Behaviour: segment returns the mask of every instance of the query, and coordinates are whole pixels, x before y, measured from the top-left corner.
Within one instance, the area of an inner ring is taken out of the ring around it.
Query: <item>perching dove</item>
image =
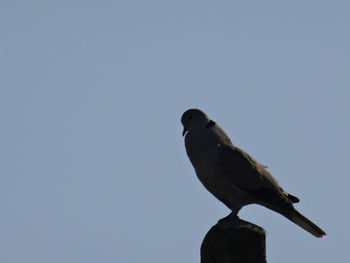
[[[185,141],[186,151],[199,179],[209,192],[231,209],[232,213],[236,215],[241,208],[246,205],[255,203],[266,207],[281,214],[313,235],[317,237],[321,237],[326,234],[323,230],[301,214],[294,208],[293,203],[299,202],[298,198],[284,191],[275,178],[268,172],[267,167],[259,163],[248,154],[239,148],[234,146],[229,138],[220,126],[213,121],[202,111],[198,109],[188,109],[182,116],[181,121],[184,127],[183,132],[183,137],[186,133]]]

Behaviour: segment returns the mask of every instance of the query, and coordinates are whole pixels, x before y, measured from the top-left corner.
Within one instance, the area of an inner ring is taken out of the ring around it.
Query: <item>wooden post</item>
[[[264,229],[247,221],[241,220],[238,216],[230,214],[230,215],[222,219],[210,229],[203,240],[201,247],[201,263],[266,263],[265,233]]]

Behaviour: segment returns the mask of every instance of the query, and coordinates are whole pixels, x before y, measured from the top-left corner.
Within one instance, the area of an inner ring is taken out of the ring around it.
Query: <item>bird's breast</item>
[[[217,166],[218,148],[221,145],[212,137],[207,138],[203,135],[202,137],[186,138],[186,148],[187,154],[195,170],[197,175],[201,182],[205,185],[215,180],[218,176],[216,166]]]

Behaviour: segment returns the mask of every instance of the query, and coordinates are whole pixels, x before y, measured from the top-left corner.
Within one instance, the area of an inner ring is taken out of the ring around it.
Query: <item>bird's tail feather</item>
[[[292,212],[284,212],[280,213],[282,214],[287,218],[305,230],[315,236],[320,238],[327,234],[320,228],[315,224],[312,222],[307,218],[301,214],[301,213],[294,209],[294,211]]]

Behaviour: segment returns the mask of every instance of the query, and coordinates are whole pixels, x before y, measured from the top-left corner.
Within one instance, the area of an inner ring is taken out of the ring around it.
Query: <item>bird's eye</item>
[[[191,117],[190,115],[189,120],[192,120],[192,116]]]

